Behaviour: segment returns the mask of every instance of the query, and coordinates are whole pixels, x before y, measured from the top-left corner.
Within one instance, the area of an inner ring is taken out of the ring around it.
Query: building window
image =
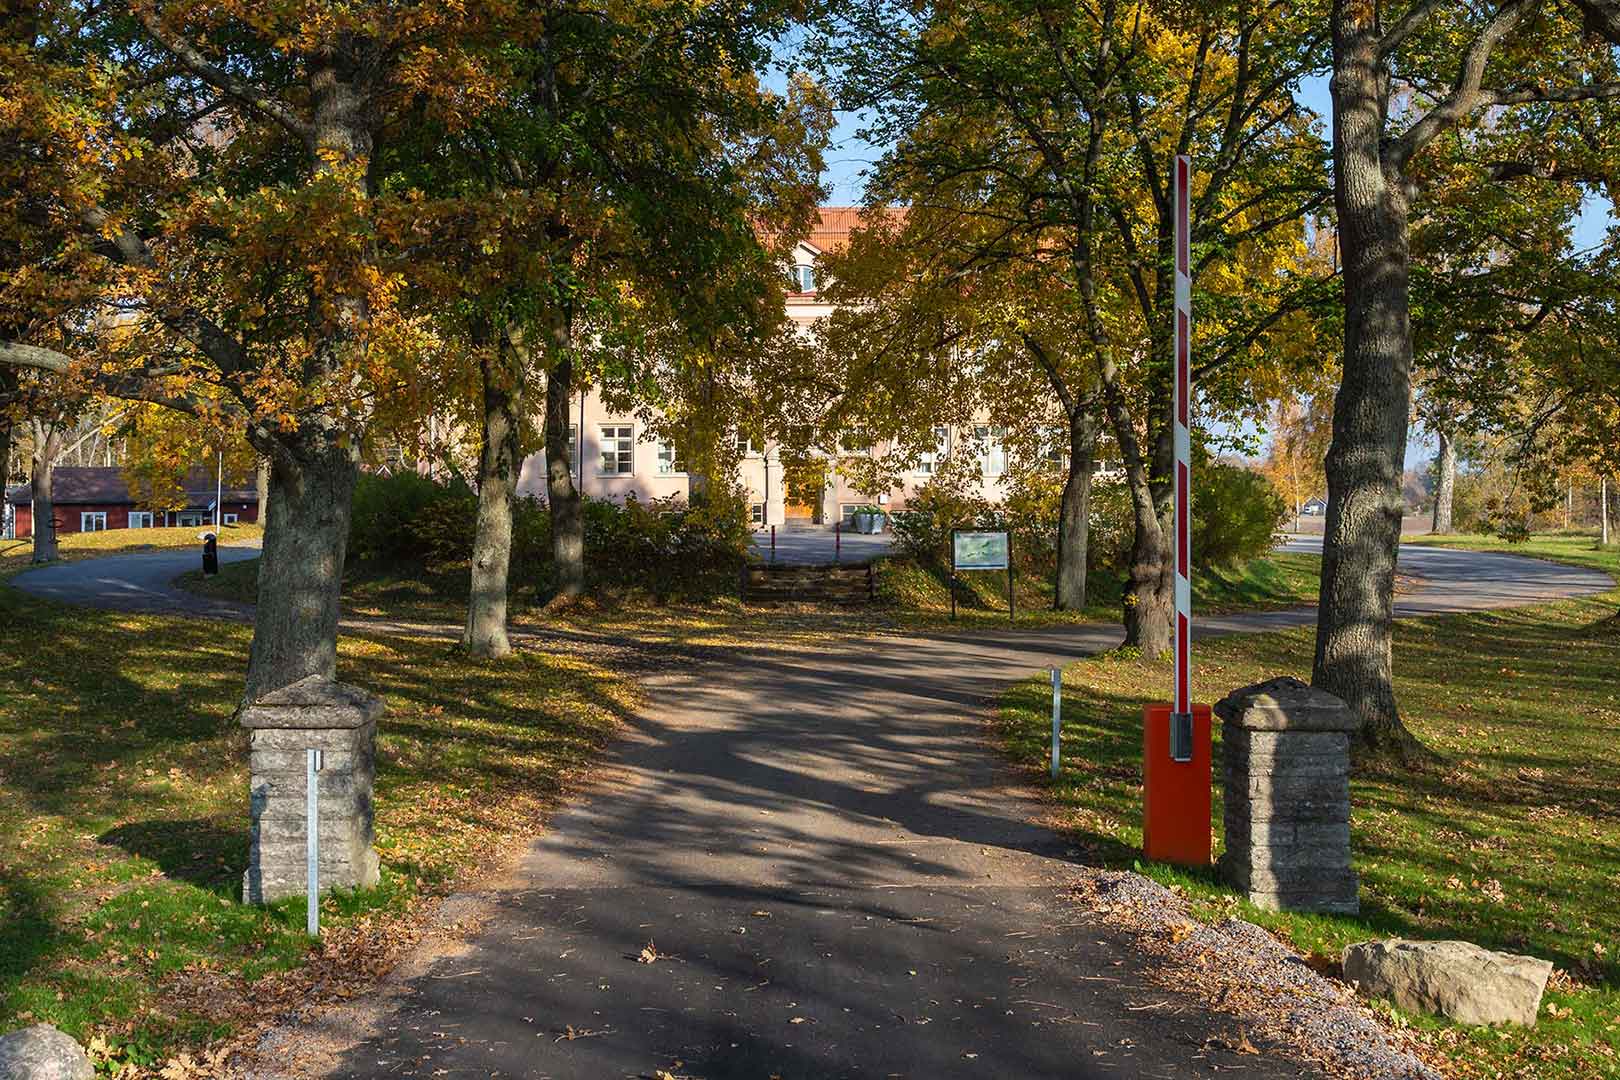
[[[203,526],[211,523],[212,519],[211,513],[204,511],[180,511],[177,515],[177,524],[181,527],[194,527]]]
[[[663,440],[657,443],[656,458],[656,470],[659,475],[671,475],[682,474],[686,472],[686,468],[676,444],[671,440]]]
[[[571,467],[581,460],[579,456],[580,451],[578,443],[579,426],[574,424],[569,427],[568,433],[567,452],[568,461]]]
[[[224,525],[238,525],[239,517],[238,513],[225,513],[222,517],[222,521]]]
[[[147,529],[154,527],[154,514],[149,511],[130,511],[128,519],[128,527],[132,529]]]
[[[750,520],[752,525],[757,526],[763,526],[765,522],[765,512],[766,508],[764,502],[756,502],[751,504],[750,509]]]
[[[1046,441],[1043,456],[1046,464],[1057,469],[1062,469],[1067,461],[1069,434],[1065,428],[1059,427],[1052,427],[1045,430]]]
[[[1005,427],[977,426],[974,430],[974,437],[977,445],[983,473],[990,476],[1000,476],[1006,472],[1006,451],[1004,443]]]
[[[793,267],[790,273],[790,277],[793,292],[803,294],[816,292],[815,270],[813,266],[806,264],[798,264]]]
[[[926,475],[931,475],[936,471],[940,463],[949,456],[949,440],[950,428],[943,426],[934,427],[935,445],[933,450],[925,452],[920,455],[917,472]]]
[[[107,512],[82,512],[80,532],[90,532],[103,531],[107,529]]]
[[[738,434],[736,438],[736,445],[738,456],[744,458],[753,456],[758,453],[751,440],[748,436]]]
[[[634,430],[632,425],[608,425],[601,427],[601,448],[600,471],[602,475],[627,475],[634,472]]]

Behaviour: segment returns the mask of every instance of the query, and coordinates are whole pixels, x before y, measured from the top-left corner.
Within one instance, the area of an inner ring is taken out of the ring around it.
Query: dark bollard
[[[203,561],[203,571],[205,575],[217,575],[219,568],[217,548],[217,538],[212,534],[205,534],[202,557]]]

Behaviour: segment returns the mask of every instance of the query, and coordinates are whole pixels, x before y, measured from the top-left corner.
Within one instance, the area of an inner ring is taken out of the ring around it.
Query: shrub
[[[689,506],[676,496],[644,502],[632,496],[623,504],[587,499],[585,509],[585,539],[587,572],[600,586],[646,590],[659,600],[679,599],[698,600],[736,593],[751,537],[746,504],[737,493],[712,493],[699,506]]]
[[[1191,553],[1194,564],[1201,567],[1228,566],[1262,556],[1272,549],[1276,530],[1287,512],[1286,506],[1268,479],[1249,469],[1217,461],[1207,461],[1199,465],[1195,473],[1192,510]]]
[[[474,497],[464,485],[447,486],[413,472],[404,471],[388,476],[364,474],[359,478],[353,497],[348,551],[353,558],[388,562],[403,561],[425,562],[468,557],[471,548],[472,516],[466,512]]]

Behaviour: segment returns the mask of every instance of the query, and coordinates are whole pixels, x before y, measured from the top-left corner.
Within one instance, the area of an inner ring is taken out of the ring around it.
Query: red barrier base
[[[1152,704],[1144,707],[1144,815],[1143,819],[1144,853],[1149,860],[1195,867],[1209,866],[1212,854],[1212,826],[1211,711],[1208,705],[1193,705],[1193,754],[1191,762],[1174,762],[1170,755],[1170,704]]]

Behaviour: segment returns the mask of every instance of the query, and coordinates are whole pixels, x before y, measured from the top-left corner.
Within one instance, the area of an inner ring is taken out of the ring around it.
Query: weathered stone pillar
[[[306,892],[307,795],[306,751],[311,748],[323,751],[323,768],[318,774],[318,881],[323,891],[333,887],[357,888],[377,884],[380,864],[373,848],[374,741],[377,721],[384,708],[382,701],[361,688],[311,677],[270,694],[242,710],[239,721],[250,731],[250,810],[252,826],[250,864],[244,875],[244,902],[265,903]]]
[[[1220,862],[1222,875],[1258,906],[1273,910],[1358,913],[1358,879],[1350,863],[1349,735],[1356,723],[1343,701],[1289,676],[1235,690],[1214,707],[1223,722],[1225,852]]]

